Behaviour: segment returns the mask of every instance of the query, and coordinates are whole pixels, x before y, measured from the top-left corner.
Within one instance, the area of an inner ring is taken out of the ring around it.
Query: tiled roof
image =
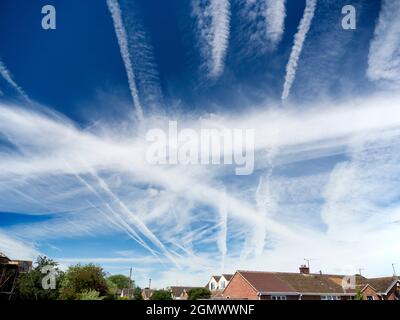
[[[354,290],[344,290],[342,286],[342,281],[344,275],[305,274],[299,273],[269,272],[247,271],[238,271],[256,290],[257,292],[282,293],[303,293],[301,294],[324,293],[329,294],[354,293]],[[358,282],[362,279],[367,279],[359,276],[356,281]]]
[[[244,278],[256,291],[261,292],[294,292],[295,290],[283,281],[276,276],[276,273],[269,272],[247,271],[238,271]]]
[[[394,276],[390,277],[372,278],[367,279],[367,283],[371,286],[379,293],[384,293],[387,291],[394,281],[399,280],[399,277],[395,277]]]
[[[215,275],[211,277],[213,278],[218,282],[221,277],[222,276],[218,276]]]
[[[222,274],[222,277],[223,275],[225,279],[229,281],[230,281],[233,276],[233,274]]]
[[[178,297],[184,292],[188,292],[191,289],[197,288],[198,287],[194,287],[176,286],[172,286],[168,288],[172,292],[173,296]]]

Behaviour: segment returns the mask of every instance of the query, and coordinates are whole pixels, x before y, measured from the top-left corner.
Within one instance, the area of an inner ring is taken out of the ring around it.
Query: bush
[[[83,292],[79,294],[79,300],[102,300],[103,298],[104,297],[100,297],[100,293],[98,291],[92,290],[84,290]]]
[[[155,291],[154,291],[150,299],[151,300],[173,300],[171,292],[167,290],[157,290]]]
[[[59,291],[60,285],[63,280],[63,272],[57,268],[58,263],[44,256],[39,256],[35,263],[35,267],[30,271],[26,273],[21,274],[18,280],[18,285],[16,294],[17,298],[24,300],[55,300],[59,298]],[[44,289],[42,285],[42,281],[45,275],[42,272],[42,268],[46,266],[53,266],[56,284],[56,289]]]
[[[143,300],[142,291],[140,287],[135,287],[134,292],[134,300]]]
[[[211,292],[206,288],[193,288],[188,291],[188,299],[190,300],[205,299],[209,299],[211,296]]]
[[[64,277],[61,287],[60,291],[60,295],[61,299],[68,300],[79,300],[81,294],[91,290],[99,292],[99,296],[103,296],[108,294],[108,288],[104,273],[101,267],[92,264],[84,265],[83,266],[78,264],[78,265],[69,267],[69,268]]]

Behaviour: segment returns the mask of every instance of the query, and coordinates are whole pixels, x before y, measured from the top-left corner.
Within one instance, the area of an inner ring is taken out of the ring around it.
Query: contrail
[[[400,2],[398,1],[383,0],[382,7],[375,30],[373,40],[371,41],[368,59],[368,64],[367,75],[369,79],[375,81],[379,80],[400,81],[400,16]]]
[[[120,49],[121,54],[125,67],[128,79],[128,82],[134,106],[136,113],[137,118],[139,121],[143,120],[143,111],[138,94],[138,90],[136,85],[134,72],[128,45],[128,40],[126,30],[123,23],[122,18],[121,10],[117,0],[107,0],[107,5],[112,17],[115,31]]]
[[[281,98],[284,102],[288,97],[295,77],[299,59],[303,46],[306,36],[310,28],[311,24],[316,8],[317,0],[307,0],[305,9],[302,18],[298,27],[298,30],[295,36],[294,45],[293,45],[288,63],[286,67],[286,73],[284,86]]]
[[[209,77],[216,78],[222,74],[224,67],[224,62],[229,41],[230,29],[230,0],[209,0],[205,6],[203,5],[204,1],[198,0],[192,0],[192,12],[196,19],[199,35],[200,49],[203,56]]]
[[[2,61],[0,59],[0,74],[5,80],[11,86],[29,103],[31,103],[31,101],[27,94],[24,91],[13,79],[10,72],[9,71]],[[3,93],[4,92],[0,91],[0,95],[3,95]]]
[[[266,6],[264,14],[265,14],[266,26],[266,31],[267,39],[273,47],[277,45],[281,41],[284,30],[284,21],[286,16],[286,12],[285,5],[286,0],[265,0],[265,4]]]

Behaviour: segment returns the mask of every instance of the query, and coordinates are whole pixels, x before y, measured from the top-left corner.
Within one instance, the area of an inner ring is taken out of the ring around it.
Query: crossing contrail
[[[310,28],[312,20],[313,19],[317,3],[317,0],[307,0],[305,9],[296,34],[288,63],[286,67],[286,72],[285,81],[281,98],[285,102],[290,93],[290,90],[294,81],[298,64],[298,62],[303,46],[305,40],[308,32]]]

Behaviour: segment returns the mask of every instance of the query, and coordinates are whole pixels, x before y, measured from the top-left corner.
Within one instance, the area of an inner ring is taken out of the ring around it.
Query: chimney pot
[[[309,274],[310,272],[309,268],[305,265],[301,265],[299,269],[300,273],[303,274]]]

